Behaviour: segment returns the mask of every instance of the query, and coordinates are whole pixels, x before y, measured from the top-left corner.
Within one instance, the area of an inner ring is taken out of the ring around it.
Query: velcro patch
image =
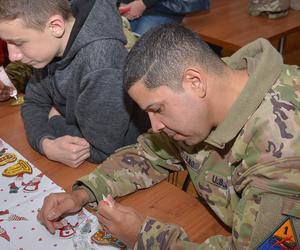
[[[214,173],[208,173],[207,177],[206,178],[208,182],[223,189],[227,189],[228,187],[228,183],[226,178],[222,176],[220,176]]]
[[[193,169],[193,170],[198,171],[202,165],[200,165],[199,161],[195,159],[190,155],[187,153],[183,151],[182,153],[181,151],[181,156],[184,161],[186,165]]]
[[[258,250],[268,250],[277,249],[296,250],[300,250],[299,246],[293,223],[292,217],[288,216],[278,225],[272,233],[272,234],[267,237],[264,241],[257,249]]]

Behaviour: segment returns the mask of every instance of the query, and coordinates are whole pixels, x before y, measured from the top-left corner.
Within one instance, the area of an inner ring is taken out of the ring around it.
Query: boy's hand
[[[134,245],[138,238],[139,233],[143,224],[145,220],[145,217],[132,208],[124,206],[114,201],[112,197],[108,195],[108,199],[112,205],[111,207],[106,201],[100,201],[98,207],[97,217],[107,231],[111,233],[115,237],[121,240],[128,246],[133,249]]]
[[[60,228],[63,226],[60,221],[63,217],[80,211],[83,206],[88,202],[89,196],[87,192],[83,189],[79,189],[69,193],[55,193],[48,195],[45,199],[42,207],[38,213],[37,218],[51,233],[55,233],[55,230]]]
[[[128,20],[133,20],[138,18],[141,17],[146,8],[146,7],[142,0],[137,0],[133,1],[126,5],[131,8],[130,9],[129,11],[123,14]],[[123,4],[122,7],[124,7]]]
[[[47,138],[42,141],[43,150],[48,159],[60,162],[71,167],[77,167],[85,161],[86,159],[90,157],[90,146],[88,142],[83,138],[70,136],[68,135],[64,136],[54,139],[49,139]]]
[[[13,87],[8,86],[4,85],[4,84],[0,79],[0,101],[5,101],[9,99],[14,89]]]
[[[130,12],[130,6],[126,5],[121,5],[119,8],[119,14],[122,15],[126,14],[129,10]]]

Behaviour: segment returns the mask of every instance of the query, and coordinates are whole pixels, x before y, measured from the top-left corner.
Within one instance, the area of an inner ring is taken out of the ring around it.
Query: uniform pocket
[[[300,200],[295,200],[288,198],[283,198],[282,205],[281,213],[284,215],[296,217],[296,218],[300,219]]]

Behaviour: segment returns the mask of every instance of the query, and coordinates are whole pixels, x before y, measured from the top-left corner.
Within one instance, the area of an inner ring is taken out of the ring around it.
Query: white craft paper
[[[118,248],[110,246],[100,246],[91,242],[91,236],[98,230],[99,226],[97,218],[85,209],[78,214],[64,218],[65,223],[70,225],[71,230],[67,230],[63,231],[57,230],[54,235],[50,234],[43,225],[38,222],[37,217],[38,209],[42,207],[44,198],[49,194],[55,192],[63,192],[63,189],[55,184],[47,177],[40,172],[35,166],[28,162],[32,168],[32,174],[25,174],[21,177],[6,177],[2,175],[3,171],[16,163],[16,161],[0,167],[0,250],[38,250],[45,249],[50,250],[55,249],[95,250],[99,249],[114,250]],[[12,147],[0,138],[0,157],[5,153],[12,153],[16,155],[18,160],[28,161],[23,156]],[[82,229],[86,223],[90,223],[91,231],[84,234]],[[73,233],[73,228],[75,232],[72,237],[64,237]],[[11,191],[11,186],[15,187]],[[14,185],[9,184],[14,183]]]

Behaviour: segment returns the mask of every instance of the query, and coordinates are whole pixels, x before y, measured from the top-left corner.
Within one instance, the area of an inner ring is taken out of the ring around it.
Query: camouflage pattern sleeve
[[[272,194],[256,188],[251,188],[245,192],[234,213],[232,232],[232,236],[227,237],[220,235],[213,236],[201,243],[198,243],[189,241],[184,231],[181,227],[175,225],[165,224],[152,218],[147,218],[142,228],[135,245],[134,249],[158,249],[202,250],[210,249],[223,250],[240,249],[238,250],[254,249],[261,250],[266,249],[270,249],[277,244],[282,247],[289,246],[292,248],[281,248],[284,249],[299,249],[297,238],[300,233],[300,200],[295,197],[291,197],[287,198],[283,196]]]
[[[231,237],[225,237],[220,235],[211,237],[206,241],[201,244],[194,242],[189,241],[188,237],[182,228],[176,225],[162,223],[153,218],[148,217],[143,225],[137,241],[133,250],[159,249],[164,250],[164,249],[185,250],[205,250],[210,249],[221,250],[231,249]]]
[[[20,62],[10,62],[5,68],[5,70],[8,76],[18,91],[18,92],[25,93],[26,84],[31,77],[32,73],[32,69],[31,66],[24,64]]]
[[[181,161],[176,158],[178,154],[176,145],[164,134],[147,133],[139,137],[137,144],[125,147],[118,150],[97,167],[97,169],[90,174],[81,178],[74,184],[73,189],[83,186],[91,191],[94,195],[96,200],[98,201],[102,199],[102,194],[110,194],[114,197],[119,197],[137,191],[137,190],[150,187],[159,182],[167,178],[170,171],[178,171],[182,169]]]

